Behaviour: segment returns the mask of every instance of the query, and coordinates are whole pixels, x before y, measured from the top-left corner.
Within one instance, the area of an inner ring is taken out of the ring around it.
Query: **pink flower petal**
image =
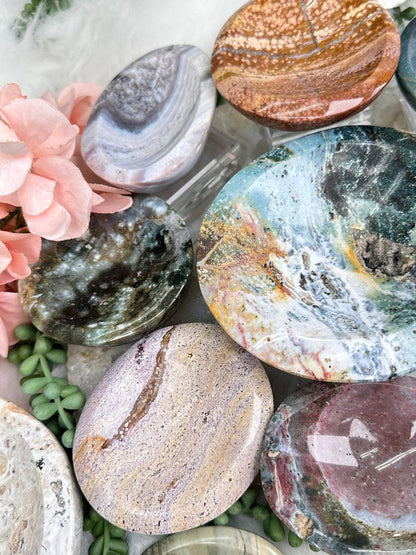
[[[20,202],[18,198],[17,192],[16,192],[6,195],[0,195],[0,201],[1,203],[5,203],[9,205],[12,205],[13,207],[20,206]]]
[[[9,125],[15,132],[20,141],[26,142],[31,151],[34,158],[49,156],[61,156],[68,159],[72,156],[75,146],[75,139],[79,131],[77,126],[71,125],[62,113],[48,102],[42,99],[27,99],[25,100],[17,100],[3,108],[3,113],[6,117]]]
[[[47,92],[43,94],[41,98],[46,101],[53,105],[53,106],[57,108],[58,107],[56,102],[52,94],[48,91]]]
[[[30,232],[50,240],[61,240],[66,237],[71,221],[71,217],[67,210],[55,201],[53,201],[50,207],[41,214],[34,216],[24,214]]]
[[[18,197],[25,216],[29,214],[33,216],[38,215],[45,211],[52,203],[54,198],[54,191],[56,184],[53,180],[30,173],[27,177],[24,183],[18,192]]]
[[[6,232],[2,230],[0,232],[0,285],[8,283],[17,279],[22,279],[28,276],[31,272],[29,265],[38,260],[41,247],[41,238],[30,234],[22,233]]]
[[[6,195],[14,192],[21,187],[30,169],[32,162],[32,157],[26,146],[22,143],[15,143],[9,142],[0,144],[0,195]]]
[[[5,203],[0,202],[0,219],[2,219],[6,217],[10,212],[13,208],[14,207],[10,205]]]
[[[56,182],[54,193],[54,201],[60,206],[64,208],[70,219],[67,229],[62,233],[55,233],[48,227],[47,235],[43,232],[38,234],[43,237],[54,240],[60,240],[69,239],[81,236],[88,228],[92,204],[92,192],[88,184],[83,177],[79,169],[70,161],[54,157],[37,160],[33,165],[33,171],[37,174],[52,179]],[[27,219],[26,220],[30,230],[33,231]],[[39,218],[44,215],[42,213]]]
[[[41,247],[41,238],[37,236],[27,233],[5,232],[7,231],[0,230],[0,242],[6,245],[9,250],[17,253],[21,253],[26,257],[29,264],[36,262],[39,258]]]
[[[58,96],[58,108],[64,113],[71,123],[78,125],[81,131],[84,129],[90,115],[92,109],[98,98],[104,90],[103,86],[93,83],[80,83],[74,83],[63,89]]]
[[[16,83],[11,83],[4,86],[0,92],[0,109],[17,99],[23,99],[26,98],[22,95],[20,87]]]
[[[22,279],[30,275],[31,271],[26,258],[23,254],[17,253],[12,253],[12,259],[6,270],[0,274],[0,284],[4,284],[8,283],[17,279]]]
[[[4,272],[8,266],[12,259],[11,252],[10,254],[9,250],[5,244],[1,241],[0,242],[0,272]]]
[[[13,130],[5,123],[1,121],[0,122],[0,141],[1,143],[6,142],[19,142],[17,137]]]
[[[132,205],[133,201],[132,197],[125,191],[103,185],[91,184],[91,188],[98,193],[102,200],[101,202],[93,205],[92,212],[97,213],[115,213],[127,209]]]
[[[19,297],[18,293],[4,292],[0,292],[0,355],[6,357],[8,353],[8,346],[18,342],[14,335],[14,329],[20,324],[30,322],[20,303]]]

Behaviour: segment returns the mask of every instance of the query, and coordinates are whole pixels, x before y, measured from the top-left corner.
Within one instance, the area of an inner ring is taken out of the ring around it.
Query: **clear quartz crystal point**
[[[207,209],[216,195],[232,176],[243,167],[272,147],[270,132],[268,128],[247,119],[228,104],[224,104],[216,109],[210,133],[202,154],[191,172],[158,194],[162,198],[177,212],[183,217],[188,227],[195,245],[200,225]]]

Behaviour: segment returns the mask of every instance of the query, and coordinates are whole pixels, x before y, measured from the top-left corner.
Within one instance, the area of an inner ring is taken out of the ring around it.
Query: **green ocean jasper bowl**
[[[19,290],[23,307],[36,327],[53,338],[66,343],[92,346],[111,345],[129,342],[158,326],[163,319],[173,311],[184,289],[192,270],[193,254],[191,239],[184,222],[164,201],[155,197],[135,196],[133,206],[125,211],[113,214],[92,214],[88,231],[79,239],[57,242],[44,241],[39,261],[33,266],[31,276],[19,282]]]

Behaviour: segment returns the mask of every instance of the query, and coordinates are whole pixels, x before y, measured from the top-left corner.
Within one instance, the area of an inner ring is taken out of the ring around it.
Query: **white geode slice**
[[[156,50],[135,61],[112,80],[98,100],[92,112],[82,137],[81,149],[83,157],[90,169],[104,180],[134,192],[149,192],[158,190],[181,177],[193,167],[199,156],[208,134],[216,103],[216,93],[214,84],[211,78],[209,57],[196,47],[185,45],[174,45]]]
[[[0,398],[0,553],[18,553],[22,555],[52,554],[79,555],[82,530],[82,508],[77,488],[67,456],[51,432],[35,418],[9,401]]]

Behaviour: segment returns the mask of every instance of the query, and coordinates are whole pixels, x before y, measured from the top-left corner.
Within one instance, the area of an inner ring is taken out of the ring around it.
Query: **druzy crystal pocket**
[[[307,378],[330,381],[382,381],[416,369],[416,232],[416,142],[413,136],[390,129],[357,126],[340,128],[313,134],[275,149],[256,160],[232,178],[213,202],[201,227],[197,254],[199,279],[203,296],[214,316],[235,341],[268,364]]]
[[[137,195],[130,209],[114,214],[92,214],[89,229],[80,239],[57,242],[44,241],[39,261],[33,266],[31,275],[19,284],[22,303],[31,320],[38,328],[52,337],[66,343],[95,346],[125,343],[156,327],[174,308],[179,300],[192,271],[193,253],[191,238],[183,220],[161,199],[154,197],[142,197]]]
[[[210,75],[208,57],[195,46],[175,45],[156,50],[137,60],[125,69],[108,85],[94,107],[82,137],[82,154],[87,164],[97,175],[111,183],[135,192],[139,191],[148,192],[160,189],[179,178],[192,168],[200,155],[207,136],[215,108],[216,98],[215,88]]]
[[[413,553],[416,542],[416,378],[403,377],[386,383],[357,385],[310,384],[286,398],[272,418],[266,435],[261,458],[261,472],[264,491],[269,504],[276,514],[301,537],[317,545],[326,552],[338,555],[369,552],[390,552]]]

